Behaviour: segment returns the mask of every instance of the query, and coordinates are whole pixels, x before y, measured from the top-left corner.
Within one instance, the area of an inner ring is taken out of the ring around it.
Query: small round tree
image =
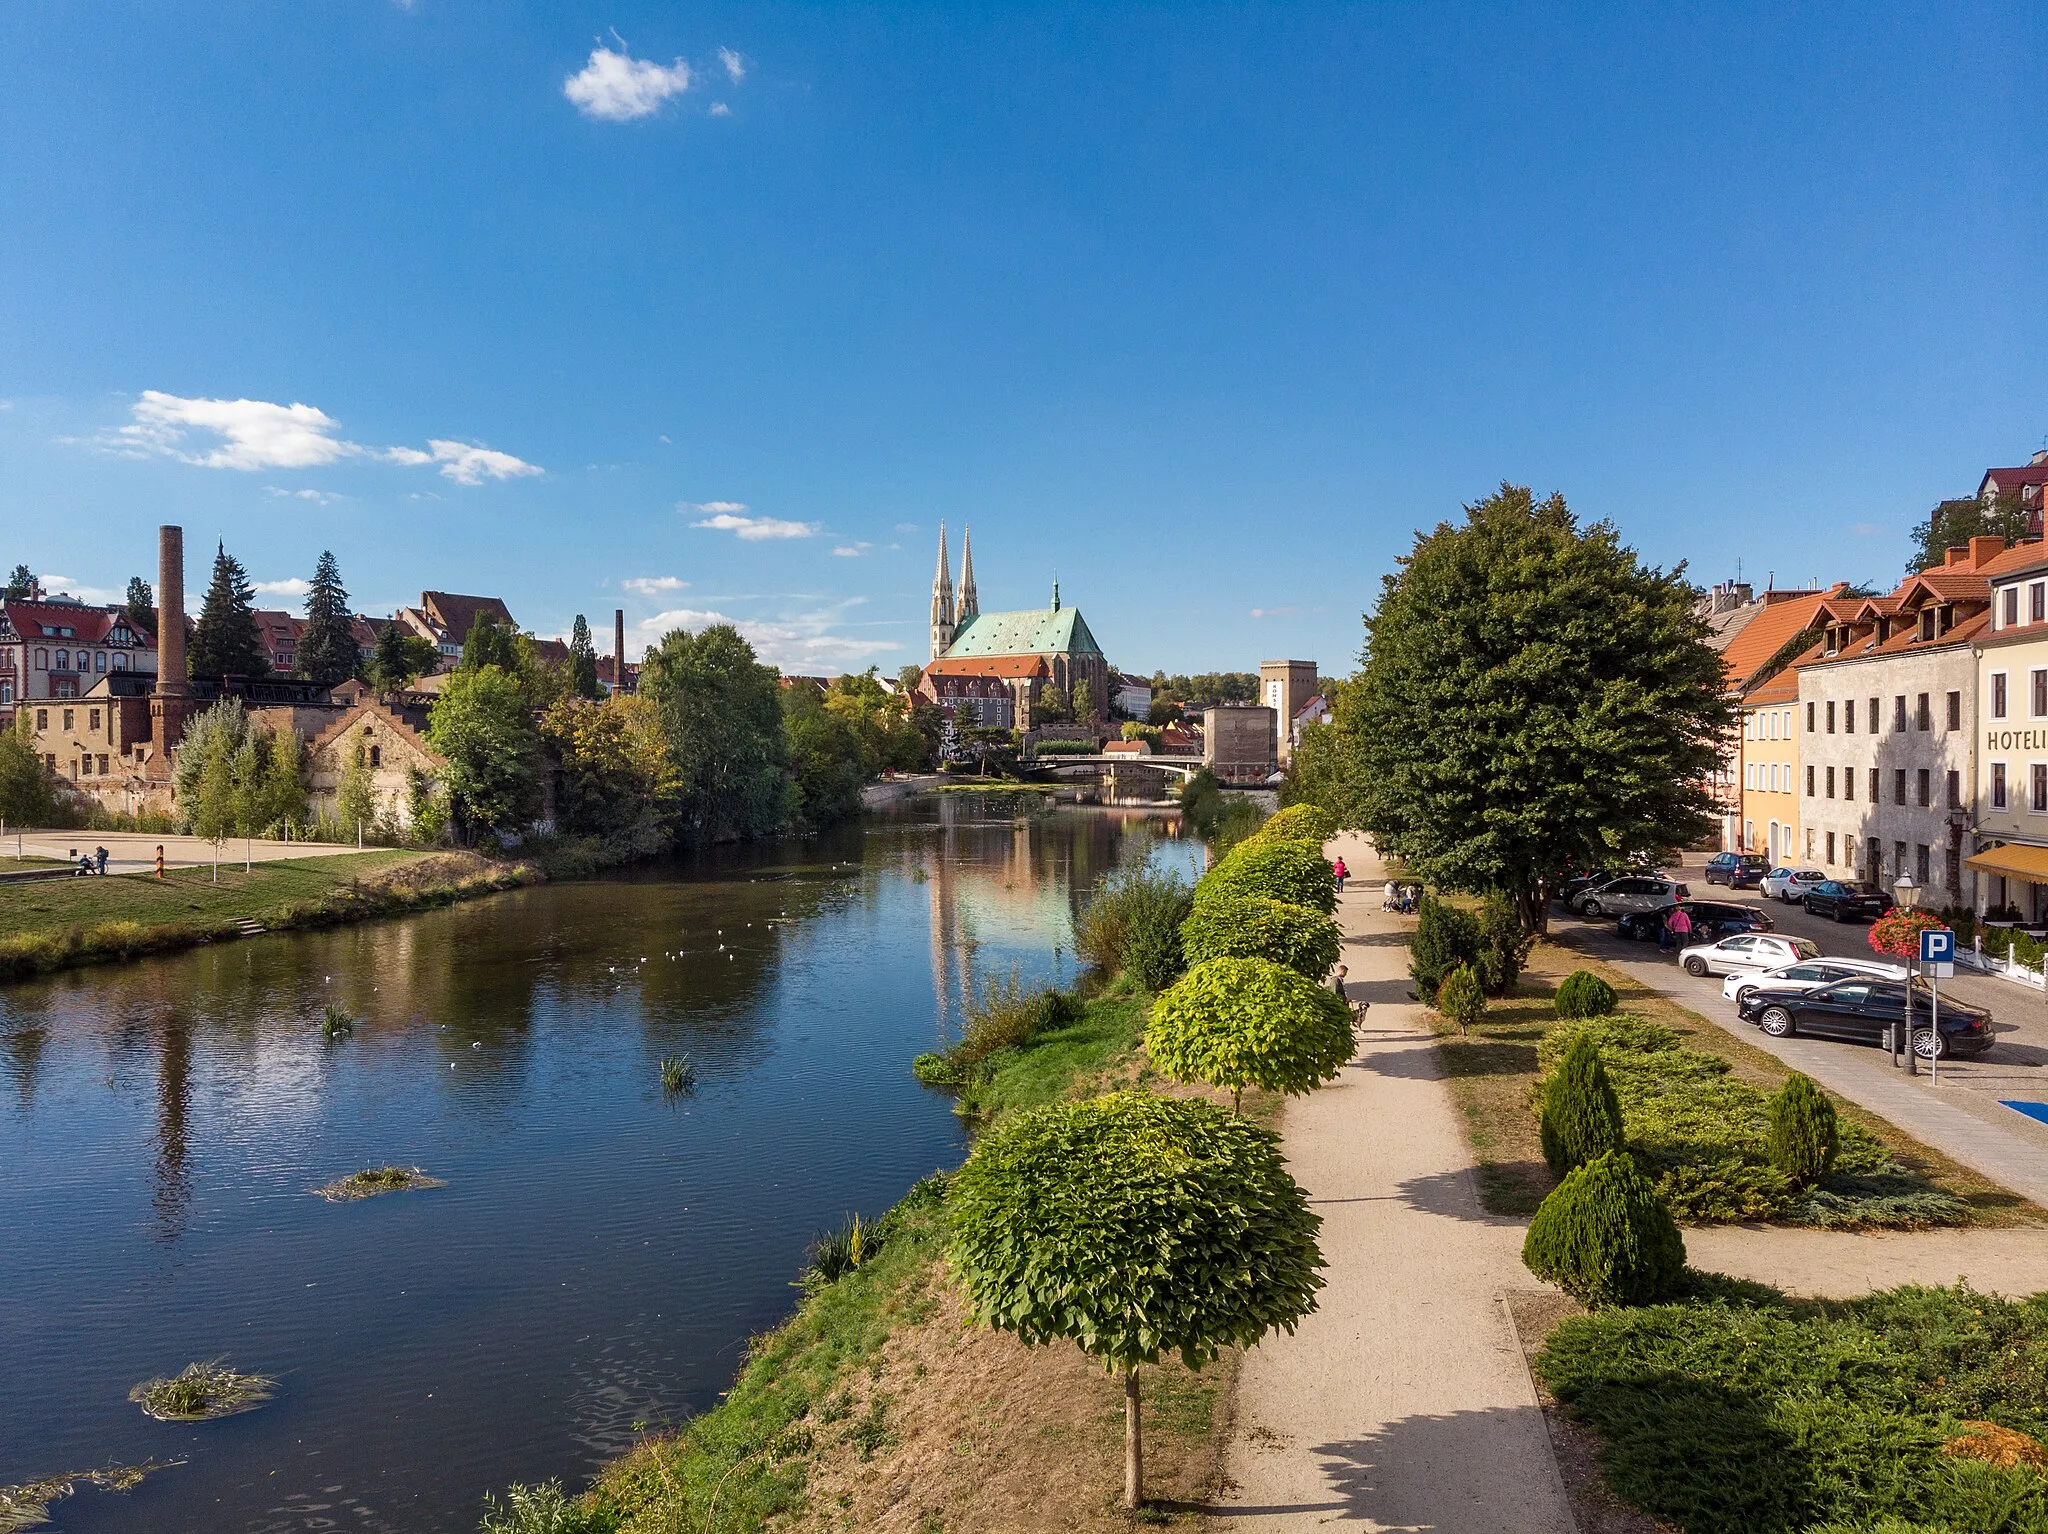
[[[1286,965],[1313,981],[1321,981],[1337,962],[1342,935],[1334,921],[1314,910],[1263,897],[1216,895],[1197,903],[1180,927],[1180,937],[1189,964],[1197,964],[1216,957],[1258,957]]]
[[[1771,1164],[1801,1186],[1809,1186],[1827,1174],[1840,1150],[1837,1112],[1832,1102],[1811,1079],[1800,1073],[1793,1073],[1769,1102],[1767,1148]]]
[[[1200,963],[1155,1001],[1144,1039],[1153,1064],[1172,1078],[1230,1088],[1236,1113],[1244,1086],[1254,1085],[1291,1095],[1305,1093],[1338,1075],[1355,1050],[1350,1008],[1332,992],[1285,966],[1264,959],[1222,957]]]
[[[1560,983],[1554,995],[1554,1010],[1560,1018],[1581,1019],[1608,1015],[1614,1011],[1617,1001],[1616,993],[1604,980],[1588,971],[1576,970]]]
[[[1669,1294],[1686,1265],[1683,1237],[1653,1186],[1625,1152],[1610,1151],[1571,1171],[1540,1205],[1524,1238],[1523,1261],[1532,1273],[1590,1306],[1645,1304]]]
[[[1470,966],[1460,964],[1445,977],[1437,992],[1436,1009],[1443,1016],[1456,1023],[1462,1035],[1484,1015],[1485,995],[1480,979]]]
[[[1583,1033],[1573,1040],[1543,1089],[1539,1124],[1543,1155],[1554,1174],[1561,1175],[1624,1144],[1624,1127],[1618,1100],[1607,1077],[1594,1039]]]
[[[1196,900],[1223,894],[1260,896],[1310,908],[1327,915],[1334,911],[1336,902],[1334,872],[1317,845],[1295,840],[1241,842],[1198,882]]]
[[[1328,812],[1314,805],[1298,804],[1280,810],[1260,825],[1246,842],[1264,842],[1288,840],[1307,842],[1319,848],[1337,834],[1337,823]]]
[[[1224,1346],[1251,1346],[1275,1326],[1289,1331],[1314,1308],[1322,1260],[1315,1238],[1320,1222],[1286,1169],[1275,1135],[1206,1103],[1119,1092],[1089,1101],[1053,1104],[1017,1114],[986,1133],[950,1184],[951,1259],[978,1322],[1015,1332],[1028,1345],[1068,1339],[1122,1377],[1126,1403],[1124,1506],[1136,1509],[1143,1497],[1139,1368],[1173,1352],[1199,1370]]]

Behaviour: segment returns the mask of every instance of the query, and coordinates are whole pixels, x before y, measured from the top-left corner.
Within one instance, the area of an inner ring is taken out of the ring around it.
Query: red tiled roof
[[[496,597],[465,595],[433,591],[422,591],[421,607],[429,618],[440,625],[450,638],[457,643],[465,642],[478,615],[488,612],[495,622],[508,628],[517,628],[504,602]]]
[[[75,643],[106,643],[116,625],[127,628],[144,647],[153,647],[153,636],[144,628],[129,621],[123,608],[107,608],[6,598],[0,605],[8,622],[22,639],[31,642],[46,639]],[[62,636],[58,631],[64,628],[72,629],[72,635]]]
[[[1737,636],[1722,654],[1725,678],[1731,688],[1742,689],[1753,681],[1767,680],[1754,675],[1796,634],[1814,625],[1825,604],[1840,597],[1847,583],[1837,583],[1824,593],[1812,593],[1788,600],[1770,602]]]
[[[945,657],[930,663],[926,669],[926,675],[977,676],[1011,678],[1042,678],[1050,675],[1050,669],[1042,655],[1001,655],[988,656]]]
[[[2030,487],[2038,487],[2048,483],[2048,463],[2037,463],[2024,466],[1988,469],[1980,482],[1979,497],[1987,485],[2002,494]]]

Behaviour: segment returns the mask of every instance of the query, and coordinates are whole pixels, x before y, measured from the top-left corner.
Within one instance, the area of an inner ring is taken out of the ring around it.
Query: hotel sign
[[[2035,750],[2048,749],[2048,729],[2032,729],[2028,730],[1992,730],[1987,732],[1986,750]]]

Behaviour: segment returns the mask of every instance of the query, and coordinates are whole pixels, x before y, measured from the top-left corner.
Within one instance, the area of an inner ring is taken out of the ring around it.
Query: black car
[[[1770,864],[1761,854],[1724,852],[1715,855],[1707,861],[1704,876],[1706,884],[1727,884],[1731,889],[1756,888],[1769,870]]]
[[[1688,943],[1710,941],[1746,932],[1766,932],[1774,929],[1774,922],[1768,914],[1755,907],[1723,902],[1687,900],[1683,903],[1693,927]],[[1618,919],[1621,936],[1638,941],[1655,939],[1666,924],[1676,903],[1668,903],[1655,910],[1627,914]]]
[[[1906,1008],[1906,982],[1894,980],[1854,978],[1812,989],[1755,988],[1740,996],[1738,1014],[1772,1037],[1784,1038],[1793,1034],[1881,1045],[1886,1027],[1902,1027]],[[1994,1041],[1989,1015],[1944,999],[1939,1006],[1939,1044],[1928,1024],[1934,997],[1924,982],[1914,979],[1914,1050],[1921,1058],[1973,1056],[1985,1052]]]
[[[1806,911],[1814,916],[1828,916],[1838,922],[1856,918],[1874,921],[1889,912],[1894,904],[1892,897],[1871,884],[1824,880],[1806,887],[1803,899]]]

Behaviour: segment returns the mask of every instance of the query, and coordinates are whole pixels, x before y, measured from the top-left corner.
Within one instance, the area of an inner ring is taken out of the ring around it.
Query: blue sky
[[[731,616],[788,670],[922,661],[936,527],[972,522],[984,606],[1040,605],[1055,574],[1119,666],[1235,670],[1286,654],[1349,670],[1361,611],[1412,534],[1510,478],[1614,521],[1653,562],[1688,560],[1697,577],[1894,579],[1925,508],[2048,442],[2044,114],[2048,13],[2037,6],[744,6],[356,0],[11,6],[0,35],[0,552],[87,591],[153,572],[153,525],[178,520],[198,548],[222,535],[262,583],[291,582],[333,547],[358,605],[379,613],[429,587],[501,594],[540,633],[625,605],[636,636]]]

